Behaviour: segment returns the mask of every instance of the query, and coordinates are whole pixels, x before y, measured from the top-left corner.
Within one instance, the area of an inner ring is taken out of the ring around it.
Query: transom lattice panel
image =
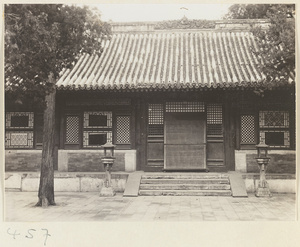
[[[66,143],[79,143],[79,116],[67,116],[66,119]]]
[[[241,143],[248,144],[254,144],[255,142],[255,116],[251,115],[242,115],[241,118]]]
[[[207,107],[207,134],[210,135],[222,135],[222,130],[223,116],[222,105],[220,104],[208,104]]]
[[[148,107],[148,135],[163,135],[164,133],[164,108],[163,104],[149,104]]]
[[[112,126],[112,112],[108,111],[98,111],[96,112],[84,112],[84,128],[111,128]],[[105,121],[107,123],[103,123],[103,118],[100,117],[102,116],[106,118]],[[94,122],[97,122],[97,115],[99,124],[98,125]],[[91,119],[93,123],[94,124],[91,124],[90,117],[93,119]]]
[[[207,107],[207,123],[210,124],[222,124],[223,121],[221,120],[223,119],[222,112],[222,105],[220,104],[208,104]]]
[[[205,112],[205,107],[203,102],[166,102],[166,112]]]
[[[24,128],[28,129],[33,128],[34,122],[34,113],[32,112],[7,112],[6,115],[6,128],[15,129],[24,129]]]
[[[153,124],[163,124],[164,119],[163,116],[163,104],[149,104],[148,107],[148,122],[150,125]]]
[[[116,119],[116,143],[119,144],[130,144],[130,116],[117,116]]]
[[[285,111],[260,111],[259,116],[259,123],[260,127],[265,128],[288,128],[289,126],[289,113]]]
[[[32,148],[33,146],[33,132],[31,131],[16,131],[10,132],[12,131],[7,131],[5,137],[5,144],[6,148]]]

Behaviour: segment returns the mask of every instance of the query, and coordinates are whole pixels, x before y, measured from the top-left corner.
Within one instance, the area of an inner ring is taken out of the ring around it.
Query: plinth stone
[[[112,187],[105,187],[103,186],[100,192],[100,196],[103,197],[113,197],[115,194],[115,192]]]
[[[270,188],[264,187],[258,187],[258,188],[255,195],[258,197],[271,197],[272,195],[269,189]]]

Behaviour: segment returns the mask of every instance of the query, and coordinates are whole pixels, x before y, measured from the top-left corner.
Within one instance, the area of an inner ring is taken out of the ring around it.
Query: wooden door
[[[199,170],[206,169],[206,127],[205,114],[197,112],[182,112],[178,113],[165,113],[165,129],[164,152],[165,156],[164,163],[164,170]]]

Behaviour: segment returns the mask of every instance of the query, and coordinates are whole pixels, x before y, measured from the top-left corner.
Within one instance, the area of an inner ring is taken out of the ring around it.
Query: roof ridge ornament
[[[189,24],[188,21],[188,19],[184,13],[183,16],[180,22],[181,24],[185,25]],[[184,11],[188,11],[189,9],[185,7],[181,7],[180,10]],[[185,13],[187,12],[182,12]]]

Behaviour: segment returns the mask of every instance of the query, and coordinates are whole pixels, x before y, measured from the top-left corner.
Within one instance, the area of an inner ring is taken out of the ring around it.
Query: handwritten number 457
[[[7,233],[13,237],[13,239],[16,239],[16,236],[18,236],[22,234],[16,231],[18,230],[11,230],[9,227],[7,230]],[[34,236],[34,232],[36,232],[36,229],[28,229],[27,231],[27,235],[26,233],[25,238],[32,239],[33,239],[35,235]],[[41,229],[44,233],[45,231],[44,238],[45,236],[44,241],[44,246],[46,246],[47,240],[49,236],[52,236],[48,233],[48,229]]]

